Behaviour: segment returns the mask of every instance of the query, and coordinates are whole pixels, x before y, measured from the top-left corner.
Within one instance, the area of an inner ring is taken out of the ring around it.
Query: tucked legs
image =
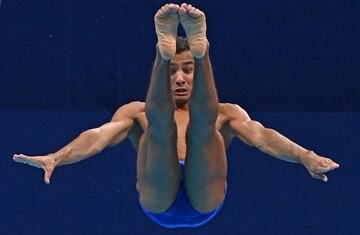
[[[144,207],[153,212],[160,212],[164,211],[169,207],[176,197],[178,190],[180,175],[176,143],[177,143],[177,131],[174,119],[174,114],[175,106],[171,94],[169,76],[169,62],[161,58],[158,51],[153,69],[150,85],[146,100],[145,111],[148,122],[148,127],[140,140],[137,161],[137,173],[138,189],[140,193],[140,201]]]
[[[217,131],[215,126],[218,115],[218,100],[216,92],[208,50],[207,50],[203,58],[195,59],[195,70],[193,90],[189,102],[189,111],[190,119],[186,135],[187,149],[185,171],[185,180],[187,192],[190,201],[194,208],[201,212],[209,212],[216,208],[224,199],[224,191],[226,187],[227,163],[224,142],[222,135]]]

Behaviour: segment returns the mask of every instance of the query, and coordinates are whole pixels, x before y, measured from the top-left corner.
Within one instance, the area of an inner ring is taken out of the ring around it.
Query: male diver
[[[227,185],[226,179],[227,171],[226,149],[234,137],[238,137],[243,142],[281,160],[303,164],[312,177],[326,182],[328,178],[323,174],[340,166],[328,158],[319,155],[298,145],[274,130],[264,127],[258,122],[250,119],[246,111],[236,104],[226,103],[219,103],[216,91],[209,54],[209,43],[206,36],[206,28],[205,13],[189,4],[183,3],[183,5],[167,4],[160,8],[154,18],[157,37],[156,54],[149,87],[145,102],[131,102],[120,107],[109,122],[97,128],[85,131],[70,143],[58,151],[44,156],[28,156],[21,154],[15,154],[13,160],[44,169],[45,173],[44,180],[47,185],[56,166],[75,163],[95,155],[108,146],[115,146],[128,137],[138,153],[137,158],[137,188],[140,204],[145,213],[155,222],[165,227],[196,227],[208,222],[220,210],[225,197]],[[177,29],[180,22],[185,31],[187,38],[177,37]]]

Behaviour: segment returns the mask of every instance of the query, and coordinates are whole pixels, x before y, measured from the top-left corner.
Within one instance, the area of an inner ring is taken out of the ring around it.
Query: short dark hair
[[[187,39],[184,37],[178,36],[176,39],[176,54],[183,53],[181,52],[186,51],[190,50],[189,44]]]

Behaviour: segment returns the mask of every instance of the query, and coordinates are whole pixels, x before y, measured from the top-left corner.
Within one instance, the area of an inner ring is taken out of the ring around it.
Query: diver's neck
[[[188,103],[177,103],[176,106],[176,111],[188,111]]]

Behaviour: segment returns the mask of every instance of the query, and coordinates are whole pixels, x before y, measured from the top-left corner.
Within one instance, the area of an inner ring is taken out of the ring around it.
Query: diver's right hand
[[[13,160],[17,162],[27,164],[34,167],[41,168],[45,171],[44,180],[46,184],[50,184],[50,178],[56,166],[55,160],[53,156],[54,155],[36,156],[29,156],[22,154],[14,154],[13,156]]]

